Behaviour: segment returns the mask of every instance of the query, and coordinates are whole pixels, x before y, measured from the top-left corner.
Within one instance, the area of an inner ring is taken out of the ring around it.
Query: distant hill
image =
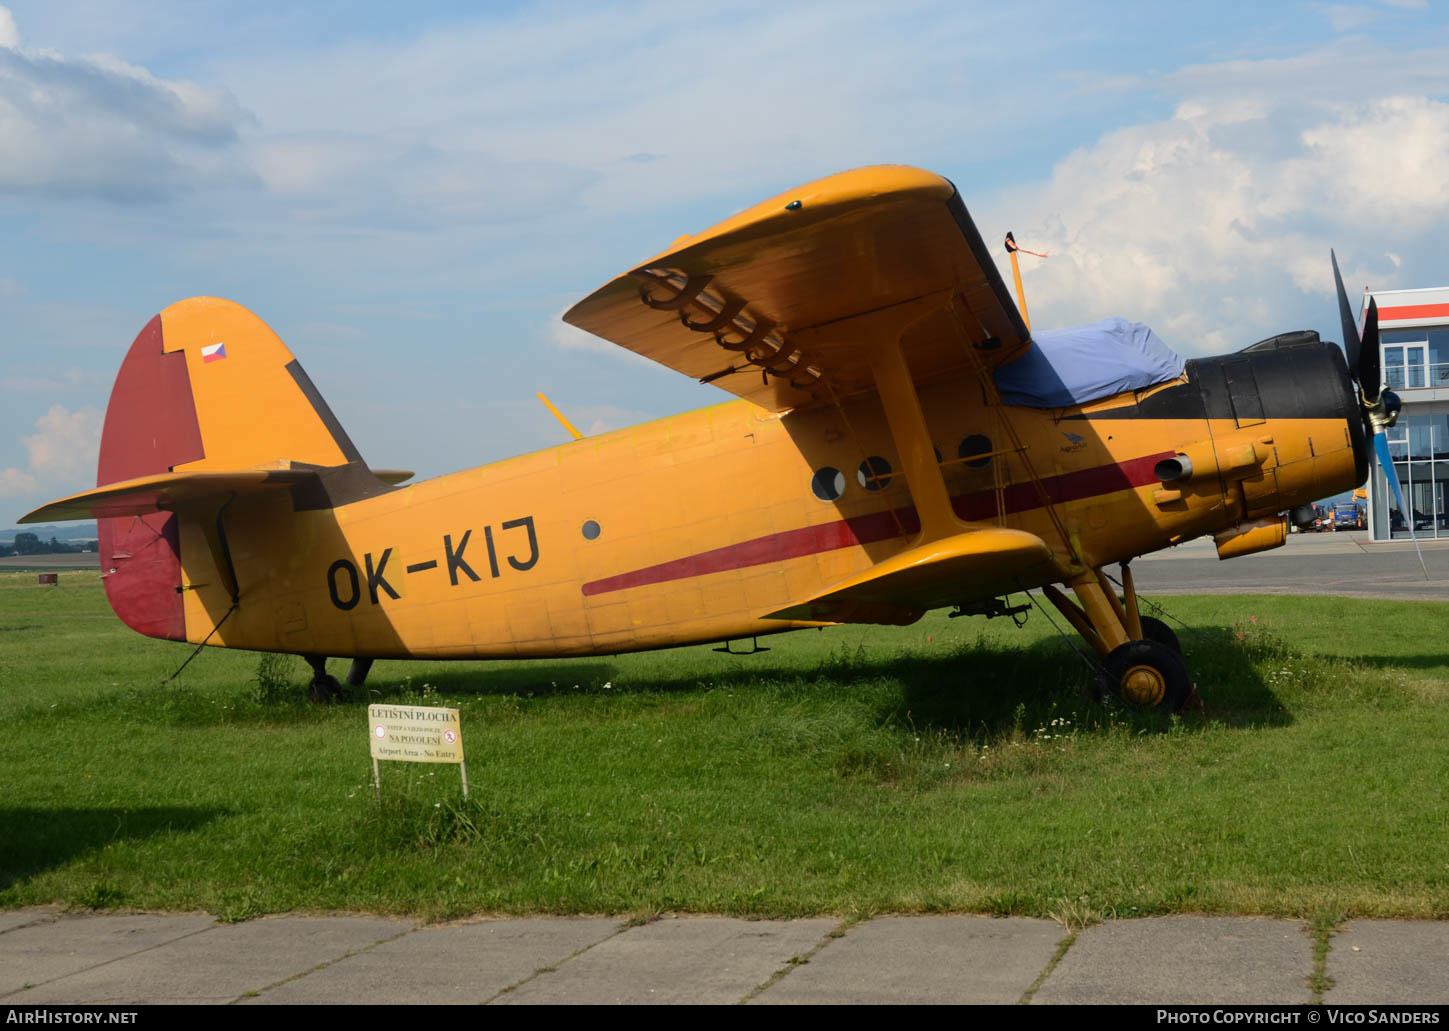
[[[53,537],[59,541],[80,540],[92,540],[98,537],[97,523],[69,523],[58,525],[29,526],[0,530],[0,543],[13,543],[17,534],[26,532],[33,533],[43,541],[48,541]]]

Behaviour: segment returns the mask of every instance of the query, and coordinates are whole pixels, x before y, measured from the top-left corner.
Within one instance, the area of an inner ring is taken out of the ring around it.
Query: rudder
[[[305,465],[329,467],[361,462],[357,450],[295,358],[269,326],[244,307],[223,299],[202,297],[178,302],[161,311],[138,335],[123,362],[108,405],[99,454],[97,487],[161,473],[225,471]],[[118,616],[134,630],[152,637],[186,640],[178,516],[170,511],[151,514],[98,519],[99,552],[108,600]]]

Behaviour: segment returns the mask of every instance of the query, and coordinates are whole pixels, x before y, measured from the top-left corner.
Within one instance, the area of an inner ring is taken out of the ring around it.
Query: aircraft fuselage
[[[491,658],[604,654],[753,636],[824,624],[764,617],[907,549],[920,526],[879,399],[776,416],[744,400],[726,403],[337,504],[294,490],[240,498],[224,512],[223,527],[240,601],[212,641],[234,647],[356,657]],[[988,525],[1028,531],[1048,543],[1054,559],[1033,575],[962,593],[959,604],[1038,585],[1214,532],[1225,555],[1261,549],[1282,539],[1283,511],[1361,483],[1365,459],[1363,432],[1340,351],[1329,343],[1195,360],[1182,380],[1072,409],[1034,409],[990,404],[988,385],[974,377],[919,389],[955,516],[967,527]],[[186,640],[202,641],[232,605],[232,593],[219,566],[214,513],[177,515]],[[1162,462],[1184,458],[1192,473],[1165,483]]]

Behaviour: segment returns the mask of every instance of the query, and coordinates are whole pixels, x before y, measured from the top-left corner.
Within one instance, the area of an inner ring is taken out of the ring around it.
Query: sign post
[[[458,709],[401,705],[377,704],[368,706],[369,738],[373,763],[375,791],[380,794],[380,760],[459,764],[464,799],[469,795],[459,713]]]

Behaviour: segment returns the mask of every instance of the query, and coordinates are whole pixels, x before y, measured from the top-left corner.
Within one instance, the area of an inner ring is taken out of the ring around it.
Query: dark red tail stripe
[[[913,534],[919,530],[919,519],[913,506],[772,534],[583,584],[582,593],[586,596],[782,561]],[[1130,489],[1156,481],[1154,465],[1174,452],[1164,452],[1150,456],[1046,478],[1041,483],[1053,504]],[[953,509],[963,520],[984,521],[994,518],[997,510],[996,491],[986,489],[952,499]],[[1003,490],[1005,510],[1009,514],[1040,507],[1040,491],[1033,482],[1010,485]]]
[[[203,459],[204,453],[184,352],[165,353],[161,317],[156,315],[138,335],[121,366],[110,397],[99,450],[97,485],[102,486],[131,478],[168,472],[176,465]],[[181,583],[179,535],[174,513],[155,513],[144,517],[98,518],[99,553],[108,600],[116,614],[133,629],[151,637],[185,640],[184,602],[178,588]]]

